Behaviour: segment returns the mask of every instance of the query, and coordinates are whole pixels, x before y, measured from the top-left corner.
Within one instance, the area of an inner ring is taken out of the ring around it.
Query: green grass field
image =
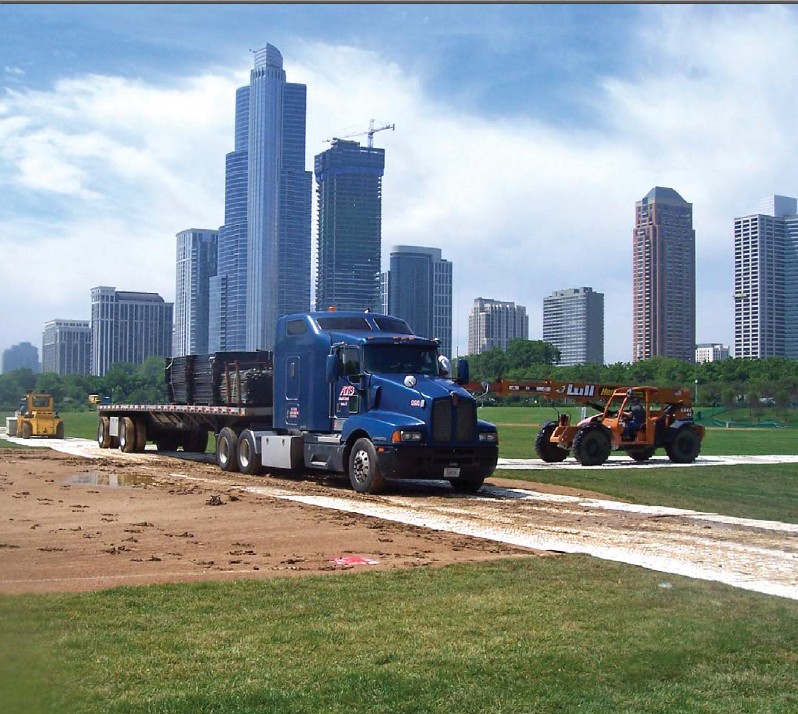
[[[412,571],[117,589],[94,594],[0,598],[0,625],[5,645],[0,652],[0,709],[10,712],[304,713],[335,712],[479,713],[484,712],[689,712],[693,713],[794,712],[798,707],[795,673],[798,662],[798,603],[580,556],[568,556]]]

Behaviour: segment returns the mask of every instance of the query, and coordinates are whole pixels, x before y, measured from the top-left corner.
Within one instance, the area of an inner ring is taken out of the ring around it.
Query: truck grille
[[[433,442],[473,442],[476,432],[476,405],[473,400],[460,398],[456,394],[451,397],[434,400],[432,411],[432,434]]]

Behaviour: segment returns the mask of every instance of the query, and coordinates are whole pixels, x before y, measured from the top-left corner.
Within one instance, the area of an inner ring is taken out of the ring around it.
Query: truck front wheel
[[[234,430],[228,427],[224,427],[218,434],[216,442],[216,460],[217,464],[222,471],[233,472],[238,471],[238,437]]]
[[[368,438],[360,438],[354,443],[349,456],[349,476],[351,484],[354,490],[359,493],[378,494],[384,489],[385,480],[379,468],[375,447]]]

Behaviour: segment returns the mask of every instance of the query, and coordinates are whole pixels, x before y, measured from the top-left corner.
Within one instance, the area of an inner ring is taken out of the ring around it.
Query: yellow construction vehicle
[[[35,437],[64,438],[64,423],[55,411],[53,398],[50,394],[29,392],[21,401],[20,405],[16,412],[16,433],[24,439]]]

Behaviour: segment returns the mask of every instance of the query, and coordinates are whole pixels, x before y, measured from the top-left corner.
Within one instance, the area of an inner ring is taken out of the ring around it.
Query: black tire
[[[65,439],[65,431],[64,422],[62,421],[58,423],[56,429],[55,438],[60,439]]]
[[[121,417],[119,424],[119,447],[122,452],[131,453],[135,451],[137,437],[136,430],[136,426],[132,418],[128,417]]]
[[[456,479],[451,479],[450,482],[454,491],[460,493],[468,493],[472,494],[478,492],[484,483],[485,477],[466,476]]]
[[[636,461],[641,462],[649,460],[654,454],[657,448],[653,447],[630,447],[626,449],[629,456]]]
[[[217,436],[216,441],[216,462],[221,470],[229,472],[234,472],[238,471],[238,437],[234,430],[228,427],[224,427]]]
[[[204,429],[196,429],[187,433],[183,440],[183,448],[185,452],[198,453],[203,453],[207,450],[208,442],[208,431]]]
[[[32,436],[32,427],[30,423],[26,421],[22,423],[21,430],[20,434],[22,439],[30,439]]]
[[[255,437],[251,431],[247,429],[242,432],[238,439],[238,449],[237,453],[239,469],[240,472],[249,475],[255,475],[261,473],[262,469],[261,457],[256,448],[256,441]]]
[[[577,434],[574,441],[574,455],[582,466],[594,466],[601,465],[607,461],[611,451],[611,440],[606,428],[599,426],[592,426],[581,429]]]
[[[147,443],[147,428],[145,419],[141,417],[136,417],[134,420],[136,432],[136,438],[134,450],[135,452],[140,453],[144,451]]]
[[[553,463],[562,462],[568,455],[568,451],[557,446],[550,441],[551,436],[558,424],[555,420],[545,424],[539,431],[535,440],[535,450],[539,458],[548,463]]]
[[[97,441],[99,448],[104,449],[110,448],[111,444],[110,429],[110,418],[103,416],[98,419]]]
[[[670,443],[666,445],[666,452],[671,461],[675,463],[693,463],[699,454],[701,445],[701,438],[697,430],[690,423],[679,427]]]
[[[155,441],[157,450],[160,452],[172,452],[177,450],[180,440],[178,434],[171,432],[164,432],[156,436]]]
[[[349,454],[348,467],[350,482],[354,490],[359,493],[378,494],[384,489],[385,480],[379,468],[376,451],[371,441],[367,438],[360,438],[354,444]]]

